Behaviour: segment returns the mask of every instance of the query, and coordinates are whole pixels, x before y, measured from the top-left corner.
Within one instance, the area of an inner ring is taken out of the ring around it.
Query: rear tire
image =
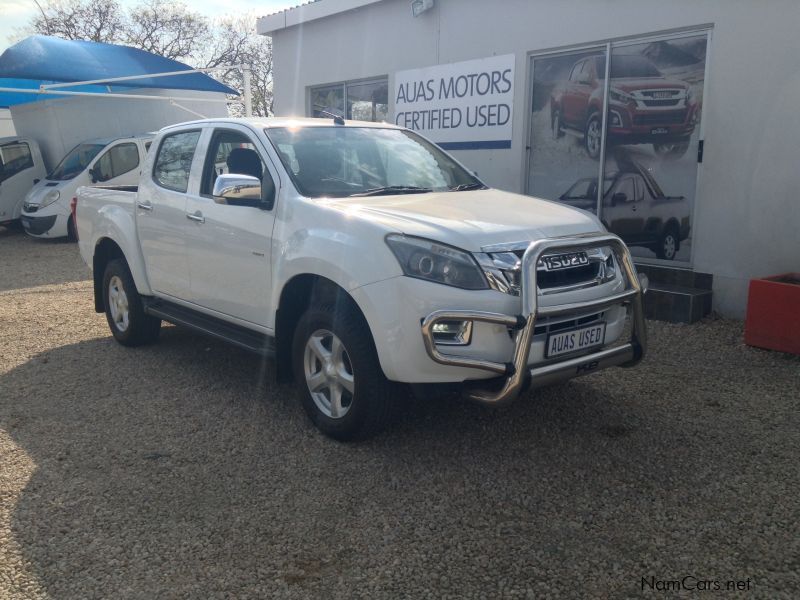
[[[103,299],[106,317],[113,336],[121,344],[127,346],[137,346],[155,342],[160,334],[161,320],[145,313],[141,296],[138,293],[126,262],[122,259],[114,259],[107,264],[103,278]]]
[[[680,246],[678,231],[675,227],[667,227],[661,235],[659,239],[658,244],[655,250],[656,252],[657,258],[667,260],[674,260]]]
[[[315,426],[328,436],[341,441],[352,441],[368,438],[383,430],[392,419],[399,385],[387,380],[382,371],[374,344],[367,324],[349,299],[343,298],[336,302],[312,306],[304,313],[295,329],[292,346],[292,366],[302,405]]]

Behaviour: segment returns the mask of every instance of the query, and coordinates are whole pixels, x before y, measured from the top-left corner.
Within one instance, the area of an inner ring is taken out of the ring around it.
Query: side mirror
[[[627,195],[623,192],[618,192],[612,195],[611,202],[612,206],[613,206],[627,202]]]
[[[33,181],[33,185],[39,184],[40,180],[39,178],[35,178]]]
[[[222,199],[232,205],[249,206],[257,206],[261,208],[267,209],[271,208],[274,201],[274,186],[272,189],[271,200],[268,202],[262,198],[262,186],[261,181],[257,178],[252,176],[240,174],[225,174],[218,176],[214,184],[212,194],[215,199]]]
[[[90,177],[91,181],[91,183],[97,183],[99,179],[98,175],[94,169],[92,168],[93,169],[89,169],[88,173]]]

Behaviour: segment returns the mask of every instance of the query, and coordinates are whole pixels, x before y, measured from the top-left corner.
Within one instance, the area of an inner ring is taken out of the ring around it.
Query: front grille
[[[538,269],[537,274],[537,282],[539,289],[548,289],[573,285],[589,281],[598,277],[601,263],[595,262],[590,264],[571,268],[554,271],[546,271],[542,269]]]
[[[681,99],[644,99],[643,103],[648,107],[677,106]]]
[[[633,119],[634,125],[653,125],[655,126],[669,124],[680,124],[684,122],[686,118],[686,110],[680,110],[682,111],[667,112],[652,114],[635,115]]]
[[[553,333],[563,331],[590,324],[602,320],[605,313],[601,313],[593,314],[577,318],[562,320],[544,317],[537,319],[534,331],[535,336]]]
[[[589,263],[551,271],[546,270],[544,262],[540,260],[537,270],[537,288],[541,294],[559,293],[563,290],[595,286],[614,277],[615,262],[608,249],[598,249],[588,251]],[[493,288],[514,295],[519,295],[521,288],[521,260],[526,249],[514,248],[508,250],[476,255]]]

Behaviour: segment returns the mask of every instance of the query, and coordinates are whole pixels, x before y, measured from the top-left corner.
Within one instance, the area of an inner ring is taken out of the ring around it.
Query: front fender
[[[271,305],[277,308],[284,285],[295,276],[307,274],[326,278],[348,292],[370,283],[402,275],[400,266],[383,239],[384,233],[377,228],[360,227],[353,223],[348,227],[315,228],[298,230],[276,249],[274,265]]]

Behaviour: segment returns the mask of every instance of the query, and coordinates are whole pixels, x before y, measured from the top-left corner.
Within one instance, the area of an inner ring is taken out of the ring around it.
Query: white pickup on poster
[[[394,80],[395,124],[423,133],[446,150],[511,148],[514,86],[514,72],[515,56],[512,54],[396,72]]]

